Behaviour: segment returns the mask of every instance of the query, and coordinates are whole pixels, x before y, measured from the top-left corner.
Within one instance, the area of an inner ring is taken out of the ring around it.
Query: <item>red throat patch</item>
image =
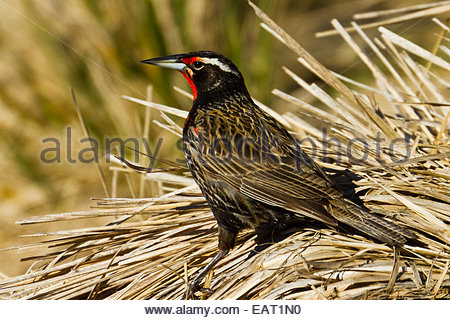
[[[193,93],[193,99],[194,101],[197,97],[197,89],[194,84],[192,79],[191,78],[187,73],[180,71],[187,81],[191,88]]]
[[[192,79],[189,73],[182,72],[183,75],[187,81],[191,88],[193,93],[193,99],[194,101],[197,97],[197,89],[194,84]],[[195,61],[199,59],[198,57],[193,57],[191,58],[183,58],[182,60],[186,65],[190,65],[191,64]]]

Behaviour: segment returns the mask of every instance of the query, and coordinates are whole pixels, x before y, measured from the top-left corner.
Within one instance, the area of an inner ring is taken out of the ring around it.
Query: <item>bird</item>
[[[280,122],[257,106],[248,92],[243,76],[234,63],[221,54],[211,51],[196,51],[143,60],[142,63],[178,70],[185,78],[193,91],[193,102],[183,128],[183,149],[188,167],[213,213],[218,225],[218,251],[211,261],[198,273],[188,286],[187,297],[193,297],[194,293],[202,289],[200,285],[204,278],[225,255],[234,247],[238,233],[244,229],[265,230],[283,230],[305,218],[319,221],[333,228],[343,225],[352,227],[361,233],[389,245],[402,246],[410,238],[415,238],[413,233],[384,218],[377,216],[346,198],[331,176],[302,149],[297,141]]]

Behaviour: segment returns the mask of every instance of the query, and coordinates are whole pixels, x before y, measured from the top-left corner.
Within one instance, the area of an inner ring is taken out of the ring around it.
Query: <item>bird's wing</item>
[[[302,150],[294,139],[279,122],[255,106],[254,108],[236,109],[241,111],[224,116],[220,108],[212,108],[198,117],[193,126],[186,130],[189,152],[198,163],[198,167],[203,168],[205,178],[226,183],[233,189],[250,198],[266,204],[282,208],[334,225],[337,223],[323,207],[329,202],[325,200],[343,196],[328,175]]]
[[[217,148],[208,152],[199,152],[191,149],[192,154],[200,163],[205,172],[205,176],[212,180],[219,180],[227,184],[233,189],[250,198],[272,206],[283,208],[336,226],[336,221],[322,208],[327,202],[321,205],[321,201],[341,196],[340,192],[326,179],[322,177],[322,172],[317,172],[315,167],[301,160],[296,164],[291,157],[284,157],[263,159],[262,155],[255,156],[252,152],[239,154],[238,152],[218,152]]]

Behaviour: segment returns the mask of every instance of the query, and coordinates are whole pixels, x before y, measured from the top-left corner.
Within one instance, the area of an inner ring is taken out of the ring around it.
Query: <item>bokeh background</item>
[[[229,57],[241,69],[251,93],[255,98],[277,110],[294,109],[271,95],[271,89],[278,88],[307,100],[306,96],[280,68],[286,66],[298,73],[307,81],[318,81],[296,62],[296,56],[260,27],[260,22],[246,1],[172,0],[0,0],[0,242],[0,249],[35,240],[17,238],[23,234],[40,230],[35,226],[16,226],[15,221],[31,216],[51,213],[87,210],[92,203],[89,198],[105,196],[94,164],[70,163],[67,159],[66,129],[70,126],[72,133],[72,157],[88,145],[79,141],[84,137],[69,88],[74,90],[90,133],[101,142],[107,137],[142,137],[145,109],[121,98],[123,94],[145,100],[149,84],[153,86],[152,101],[189,109],[189,99],[173,90],[174,85],[187,90],[188,86],[179,74],[140,64],[139,60],[164,55],[204,49],[218,51]],[[330,20],[337,17],[343,25],[348,25],[354,13],[415,5],[418,1],[353,0],[331,1],[319,0],[283,1],[254,0],[256,4],[268,14],[320,61],[333,70],[360,81],[370,82],[369,73],[339,37],[315,38],[315,32],[331,29]],[[428,29],[437,30],[430,17],[390,26],[391,30],[403,34],[427,48],[432,48],[431,40],[419,38]],[[172,160],[183,156],[176,146],[176,138],[153,125],[148,136],[152,151],[159,137],[165,138],[158,156]],[[25,272],[29,265],[20,261],[16,251],[0,251],[0,272],[5,276],[17,275]],[[50,137],[58,138],[61,143],[61,163],[46,164],[41,161],[40,154],[48,145],[41,141]],[[129,185],[136,189],[137,183],[120,176],[116,195],[126,197],[132,196]],[[109,189],[112,175],[100,157]],[[64,229],[65,224],[45,225],[46,231]],[[162,121],[157,111],[152,113],[150,118]],[[71,222],[71,226],[92,222]],[[151,196],[151,190],[147,189],[145,196]]]

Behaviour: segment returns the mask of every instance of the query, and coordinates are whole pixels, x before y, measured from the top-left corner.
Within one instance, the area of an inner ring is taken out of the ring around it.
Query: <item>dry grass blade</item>
[[[91,146],[91,148],[93,148],[92,139],[89,133],[89,131],[86,125],[80,108],[78,105],[75,93],[72,87],[71,89],[71,93],[73,102],[81,125],[85,136],[89,141]],[[102,169],[98,163],[97,161],[96,166],[97,170],[99,174],[100,178],[105,194],[109,197],[109,193],[107,188],[106,186],[105,177]]]
[[[429,61],[434,64],[443,68],[450,71],[450,63],[449,63],[441,58],[436,56],[430,52],[411,42],[402,37],[399,36],[393,32],[383,27],[380,27],[379,30],[381,32],[382,36],[386,38],[386,39],[408,51],[413,53]],[[449,9],[450,11],[450,6]]]
[[[159,110],[163,112],[164,112],[175,115],[182,118],[186,118],[188,113],[189,112],[185,111],[175,108],[151,102],[144,100],[131,97],[127,96],[122,96],[124,99],[135,102],[142,105]]]
[[[363,29],[373,28],[378,27],[384,25],[392,24],[419,18],[441,14],[450,11],[450,4],[447,0],[436,4],[427,9],[427,6],[420,5],[411,7],[407,9],[408,11],[415,10],[419,9],[419,11],[379,21],[365,24],[360,26]],[[383,11],[380,15],[379,12],[374,12],[370,13],[366,13],[355,15],[355,19],[363,19],[376,17],[383,16]],[[316,37],[323,37],[330,36],[338,34],[338,31],[334,30],[325,31],[316,33]],[[403,13],[405,10],[390,10],[387,14],[398,13]],[[344,30],[350,32],[355,31],[355,27],[349,27]],[[422,8],[426,9],[420,10]]]
[[[236,248],[219,263],[212,278],[208,278],[207,284],[212,290],[211,299],[448,299],[450,295],[449,263],[450,257],[450,175],[448,118],[449,114],[446,62],[434,53],[418,46],[403,45],[399,36],[380,27],[384,43],[370,38],[354,23],[356,33],[376,54],[367,56],[354,39],[335,21],[334,26],[371,71],[373,82],[367,84],[339,75],[323,66],[254,4],[250,3],[264,23],[263,27],[297,54],[299,61],[337,92],[333,95],[327,93],[327,88],[309,83],[285,67],[287,75],[316,99],[307,102],[291,94],[274,89],[274,94],[289,103],[300,107],[298,112],[278,113],[266,106],[261,107],[288,126],[293,133],[311,138],[303,147],[321,164],[336,175],[337,180],[352,173],[354,186],[365,206],[375,214],[382,215],[417,234],[417,239],[397,250],[353,233],[328,229],[304,228],[261,241],[252,231],[243,232],[238,238]],[[121,159],[127,167],[110,166],[118,174],[126,174],[157,187],[150,198],[101,198],[89,211],[54,214],[22,220],[18,224],[31,224],[101,217],[110,219],[107,225],[30,235],[41,240],[16,249],[28,253],[27,259],[35,262],[27,274],[12,278],[0,277],[0,299],[178,299],[184,293],[187,281],[217,252],[217,225],[200,191],[186,171],[170,161],[169,168],[150,171],[140,164]],[[186,111],[140,99],[124,97],[137,103],[163,112],[166,124],[158,124],[176,135],[180,135],[180,128],[170,116],[186,117]],[[420,7],[421,14],[430,10],[442,10],[449,4],[440,4],[433,7]],[[426,59],[422,64],[397,47]],[[347,87],[341,80],[355,84],[357,89]],[[327,128],[327,137],[320,128]],[[145,128],[151,120],[147,115]],[[426,67],[431,62],[438,66]]]
[[[354,19],[368,19],[389,15],[400,13],[404,13],[404,12],[420,10],[429,8],[439,6],[446,4],[450,4],[450,2],[448,1],[441,1],[441,2],[426,4],[422,4],[401,8],[376,11],[362,13],[358,13],[354,15]]]
[[[279,39],[290,49],[296,53],[299,57],[303,59],[305,66],[310,68],[317,76],[340,92],[342,92],[347,99],[356,103],[356,99],[350,89],[343,84],[338,78],[334,76],[332,72],[325,67],[288,34],[260,9],[249,0],[249,3],[255,11],[256,15],[264,21],[263,27],[265,28]]]

